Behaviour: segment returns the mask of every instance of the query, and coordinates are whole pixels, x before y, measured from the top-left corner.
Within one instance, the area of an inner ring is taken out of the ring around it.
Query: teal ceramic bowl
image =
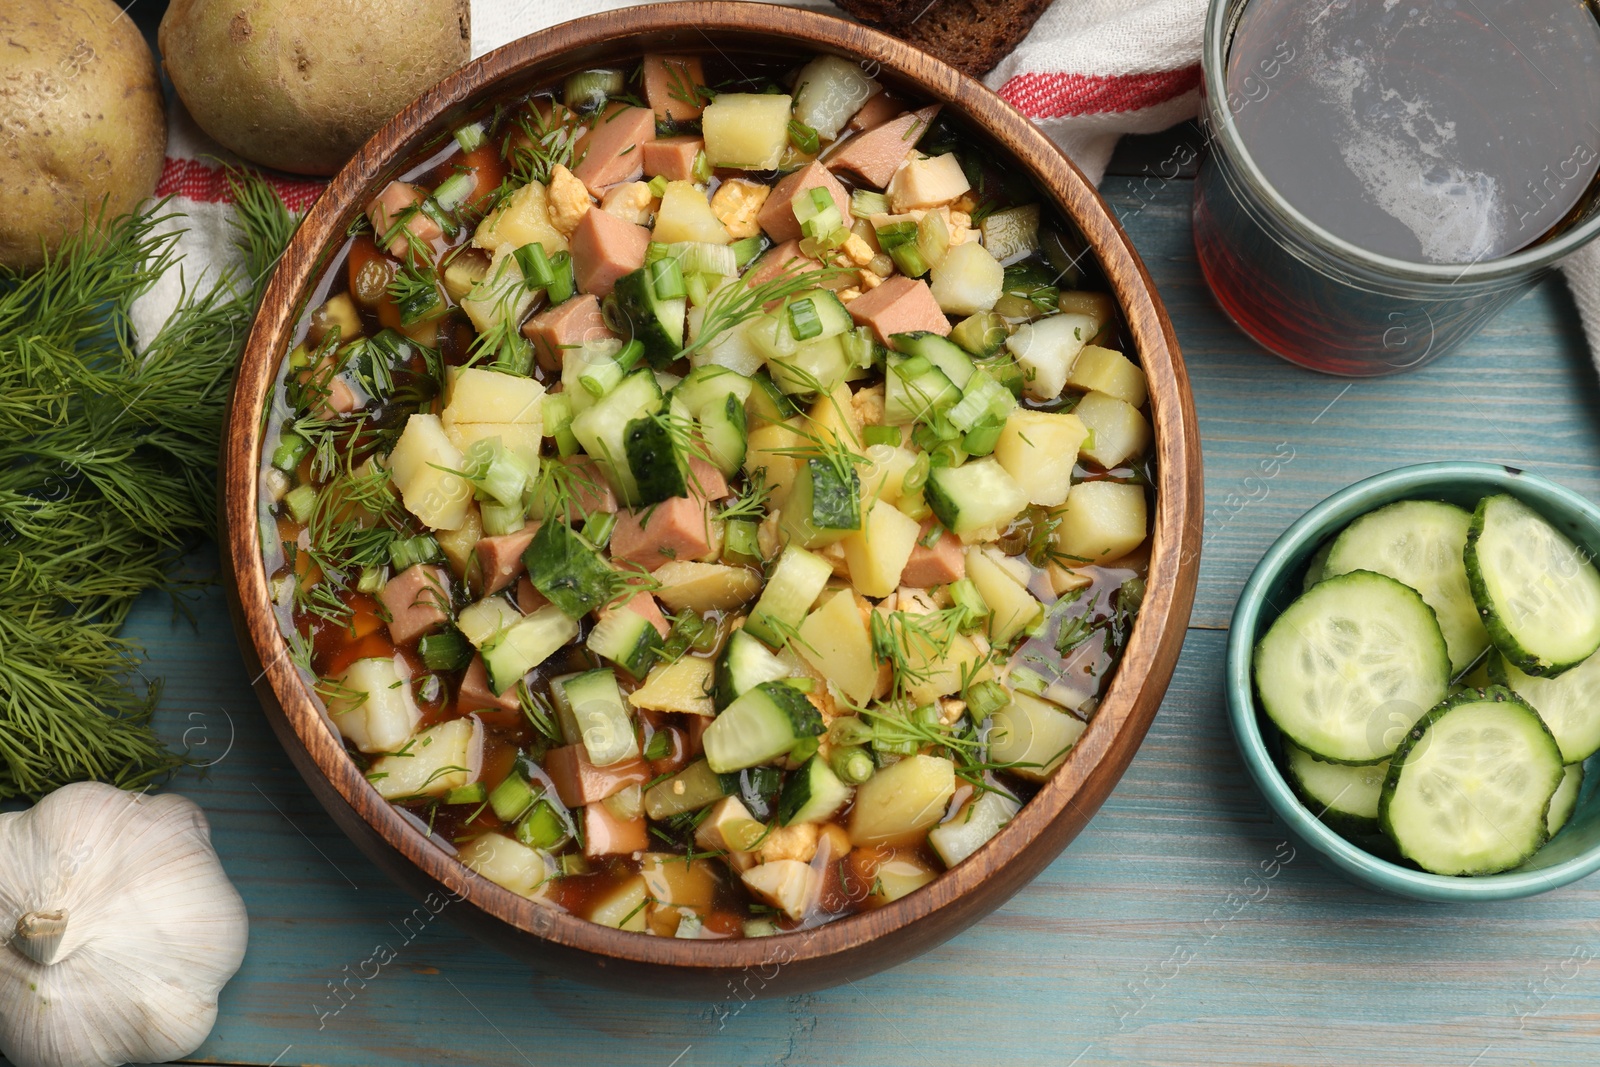
[[[1590,759],[1576,809],[1564,828],[1523,866],[1501,874],[1465,877],[1434,875],[1359,847],[1324,824],[1301,802],[1281,773],[1279,732],[1258,708],[1252,681],[1251,659],[1255,643],[1301,591],[1306,567],[1317,550],[1355,518],[1383,505],[1406,499],[1435,499],[1471,508],[1485,495],[1507,492],[1528,503],[1595,557],[1600,555],[1600,508],[1572,490],[1515,468],[1483,463],[1443,462],[1404,467],[1361,481],[1327,498],[1294,523],[1266,552],[1244,589],[1233,615],[1225,665],[1230,722],[1245,765],[1272,810],[1299,842],[1352,881],[1381,891],[1417,899],[1448,902],[1510,899],[1535,895],[1570,883],[1600,869],[1600,756]]]

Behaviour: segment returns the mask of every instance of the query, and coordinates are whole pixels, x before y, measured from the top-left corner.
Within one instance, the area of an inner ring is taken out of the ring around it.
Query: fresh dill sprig
[[[689,356],[720,336],[760,313],[767,303],[783,300],[801,291],[853,273],[845,268],[823,267],[799,271],[785,270],[773,278],[757,286],[749,287],[737,280],[719,288],[706,305],[699,333],[673,356],[673,360]]]

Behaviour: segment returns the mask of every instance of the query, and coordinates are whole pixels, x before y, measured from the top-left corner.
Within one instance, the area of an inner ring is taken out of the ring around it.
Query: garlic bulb
[[[88,1067],[166,1061],[189,1054],[205,1040],[215,1022],[217,993],[242,963],[249,927],[243,901],[227,878],[210,843],[208,823],[195,803],[176,795],[139,795],[98,783],[79,783],[57,789],[28,811],[0,815],[0,969],[0,1051],[17,1067]]]

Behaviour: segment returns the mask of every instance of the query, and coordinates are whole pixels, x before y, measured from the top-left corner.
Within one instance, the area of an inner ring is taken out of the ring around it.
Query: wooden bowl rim
[[[1196,415],[1176,338],[1148,275],[1111,211],[1082,173],[1031,123],[979,83],[892,37],[829,15],[783,6],[722,0],[684,0],[592,15],[531,34],[472,61],[430,89],[383,127],[334,178],[306,215],[268,286],[241,361],[230,408],[223,462],[225,545],[233,564],[230,591],[265,681],[298,741],[338,794],[384,841],[452,895],[516,929],[599,956],[660,966],[725,970],[835,957],[932,915],[979,889],[991,873],[1018,859],[1058,817],[1086,823],[1122,774],[1154,717],[1178,656],[1192,606],[1200,546],[1202,496]],[[615,930],[521,897],[468,870],[380,797],[357,769],[290,660],[272,608],[259,538],[259,466],[266,400],[306,298],[325,272],[324,254],[366,202],[363,192],[417,151],[430,127],[453,108],[572,49],[602,46],[652,34],[697,31],[716,49],[707,29],[762,35],[877,63],[923,95],[958,110],[1006,148],[1084,234],[1106,274],[1150,382],[1157,458],[1157,480],[1147,594],[1112,685],[1073,753],[1015,819],[973,856],[897,902],[807,930],[769,938],[698,941],[654,937]]]

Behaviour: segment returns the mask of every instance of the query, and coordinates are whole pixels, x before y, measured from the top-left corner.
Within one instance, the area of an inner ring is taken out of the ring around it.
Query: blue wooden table
[[[1222,656],[1230,611],[1250,568],[1274,537],[1309,506],[1349,482],[1404,463],[1458,457],[1511,463],[1600,496],[1600,396],[1571,302],[1559,281],[1538,287],[1456,355],[1408,376],[1350,383],[1301,371],[1255,350],[1212,305],[1197,272],[1188,230],[1189,181],[1110,177],[1104,187],[1161,289],[1193,376],[1204,444],[1208,512],[1199,597],[1178,672],[1144,747],[1099,816],[1048,871],[987,921],[913,963],[839,989],[777,1001],[668,1002],[542,979],[427,914],[360,856],[319,809],[264,724],[236,650],[220,592],[201,600],[195,627],[152,597],[129,626],[151,651],[146,673],[166,679],[161,728],[214,762],[203,774],[186,774],[172,786],[205,806],[224,865],[246,899],[252,925],[248,959],[223,994],[218,1025],[196,1060],[246,1064],[591,1065],[842,1064],[1501,1065],[1594,1064],[1600,1050],[1600,879],[1520,902],[1445,907],[1390,899],[1351,886],[1287,843],[1245,775],[1223,719]],[[1275,477],[1260,482],[1260,460],[1287,456]],[[1140,172],[1143,157],[1124,154],[1121,170]],[[374,975],[373,957],[394,959]]]

